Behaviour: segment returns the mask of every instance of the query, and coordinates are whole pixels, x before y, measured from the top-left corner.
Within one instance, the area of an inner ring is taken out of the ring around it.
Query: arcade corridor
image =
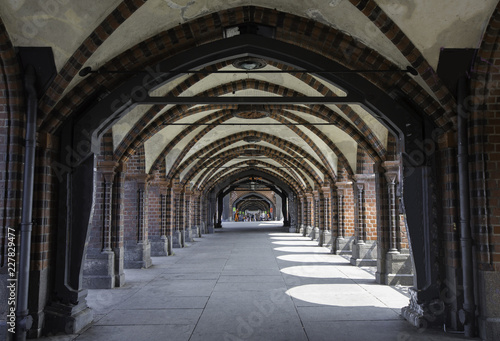
[[[153,257],[153,266],[147,269],[125,270],[129,284],[121,288],[112,290],[89,290],[88,304],[95,312],[94,322],[91,327],[80,334],[41,339],[45,341],[120,341],[124,340],[145,341],[240,341],[244,340],[267,341],[350,341],[355,340],[384,341],[465,340],[455,335],[446,334],[439,328],[418,330],[407,323],[400,315],[400,309],[408,303],[407,287],[375,284],[374,268],[352,266],[344,257],[330,254],[329,250],[298,234],[289,234],[279,222],[250,223],[223,223],[223,228],[214,234],[206,235],[182,249],[178,249],[173,257]]]
[[[256,302],[275,292],[281,295],[273,313],[252,330],[256,333],[292,333],[294,338],[322,339],[337,327],[340,319],[362,338],[383,339],[385,331],[444,330],[488,341],[500,339],[500,46],[500,0],[0,0],[0,339],[25,341],[56,334],[119,340],[112,324],[127,324],[115,330],[136,335],[155,328],[174,329],[181,339],[204,339],[206,333],[237,332],[238,319],[250,317]],[[226,224],[264,224],[282,221],[283,227],[238,228]],[[115,305],[108,309],[101,305],[102,298]],[[396,288],[407,287],[407,297]]]

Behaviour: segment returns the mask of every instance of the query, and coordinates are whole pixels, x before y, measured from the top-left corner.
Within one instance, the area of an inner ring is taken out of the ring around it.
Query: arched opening
[[[474,212],[479,212],[471,219],[480,229],[480,261],[466,266],[466,253],[472,258],[471,239],[457,230],[458,214],[464,213],[464,193],[455,189],[459,176],[455,163],[484,169],[487,152],[479,151],[474,163],[455,151],[467,140],[457,138],[458,117],[455,96],[428,62],[429,51],[420,51],[384,10],[397,17],[393,9],[370,1],[333,1],[327,6],[339,6],[363,23],[365,29],[346,31],[317,15],[323,12],[342,20],[329,11],[299,13],[287,5],[281,10],[255,6],[212,8],[186,20],[184,7],[181,21],[171,21],[161,29],[132,33],[121,51],[115,38],[131,31],[127,21],[144,3],[125,0],[94,31],[64,64],[56,52],[57,74],[32,108],[38,107],[34,219],[38,222],[32,245],[33,273],[30,290],[38,299],[30,303],[35,319],[34,336],[43,330],[77,332],[91,321],[92,315],[85,302],[86,288],[113,288],[125,285],[125,269],[150,268],[153,258],[171,255],[205,234],[217,232],[224,219],[234,219],[232,210],[283,219],[280,252],[294,252],[282,232],[328,249],[329,253],[345,256],[353,266],[375,265],[375,279],[380,284],[412,284],[410,304],[402,313],[415,326],[446,323],[456,329],[475,330],[472,285],[477,285],[480,293],[489,292],[490,282],[470,270],[495,272],[495,227],[481,220],[487,210],[487,185],[477,183],[485,172],[473,175]],[[6,28],[0,27],[5,49],[0,54],[8,96],[3,96],[8,126],[8,160],[0,162],[5,169],[4,226],[16,223],[20,212],[22,132],[22,70],[15,57]],[[492,323],[489,305],[478,301],[483,333]],[[476,126],[469,127],[477,148],[485,147]],[[490,80],[479,79],[474,86],[478,98]],[[456,289],[469,282],[465,304]],[[474,124],[481,125],[482,108],[476,109]],[[232,200],[233,192],[249,192]],[[306,256],[281,255],[306,261]],[[443,296],[446,290],[454,293],[451,300]],[[468,174],[460,173],[460,188]],[[51,293],[40,293],[49,285]],[[304,269],[287,269],[291,274]],[[480,55],[488,59],[488,50]],[[479,68],[486,67],[476,59]]]

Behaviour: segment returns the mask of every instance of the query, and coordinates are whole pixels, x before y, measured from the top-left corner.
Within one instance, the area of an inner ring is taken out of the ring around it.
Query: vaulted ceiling
[[[250,12],[259,17],[259,23],[277,30],[267,35],[292,44],[296,33],[314,40],[308,50],[315,50],[319,40],[338,35],[338,54],[331,59],[350,69],[371,69],[375,65],[382,69],[401,70],[416,95],[439,109],[444,117],[453,111],[454,101],[435,73],[441,48],[476,48],[498,0],[410,1],[383,0],[369,1],[343,0],[275,1],[255,0],[156,0],[140,1],[100,0],[76,1],[58,0],[44,2],[7,0],[0,8],[0,14],[15,46],[50,46],[53,50],[58,75],[40,102],[40,127],[51,132],[57,131],[59,117],[67,117],[89,98],[97,101],[111,93],[130,77],[180,52],[244,33],[217,21],[250,22],[243,15]],[[168,179],[179,177],[181,182],[193,188],[204,189],[242,169],[258,169],[284,181],[292,188],[303,191],[320,186],[326,181],[334,181],[340,173],[354,175],[360,157],[365,154],[374,160],[385,160],[390,149],[391,133],[387,126],[362,105],[350,103],[223,104],[211,103],[180,104],[181,103],[134,103],[121,112],[110,126],[115,158],[123,161],[139,147],[144,147],[146,171],[150,173],[164,165]],[[349,91],[312,70],[291,73],[297,66],[273,58],[229,55],[199,66],[191,72],[179,74],[148,89],[149,97],[163,97],[346,97]],[[131,74],[93,73],[79,76],[78,71],[89,67],[93,70],[122,70]],[[257,69],[246,71],[241,60],[261,63]],[[169,52],[160,45],[167,37],[173,45]],[[413,66],[419,74],[403,72]],[[240,6],[253,6],[251,11],[242,10]],[[144,57],[145,46],[153,53]],[[447,123],[436,118],[437,124],[443,126]]]

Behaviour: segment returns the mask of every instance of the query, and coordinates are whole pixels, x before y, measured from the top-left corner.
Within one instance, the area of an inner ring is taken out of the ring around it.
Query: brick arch
[[[292,173],[292,177],[287,173],[283,171],[277,167],[267,162],[259,160],[254,160],[254,163],[257,164],[262,165],[271,169],[277,173],[281,176],[287,178],[297,184],[297,187],[301,188],[303,191],[312,190],[312,189],[307,181],[304,181],[305,185],[303,185],[296,175]],[[212,176],[216,171],[212,172],[205,170],[196,183],[194,187],[198,188],[202,185],[203,179],[207,179],[209,181],[214,177]],[[233,165],[230,167],[235,168],[247,164],[246,160],[241,162]],[[221,160],[222,163],[227,162],[226,160],[223,161]],[[237,155],[235,152],[231,155]],[[220,173],[223,174],[223,172]]]
[[[478,263],[480,270],[493,270],[500,271],[500,262],[494,258],[494,253],[498,246],[498,233],[500,224],[496,215],[493,210],[500,206],[500,197],[498,193],[498,168],[496,160],[500,158],[500,148],[498,142],[498,134],[500,127],[498,120],[499,115],[500,72],[498,65],[500,65],[500,2],[493,13],[488,26],[484,34],[481,46],[476,56],[471,76],[471,82],[472,96],[464,103],[466,110],[470,110],[471,115],[469,121],[469,152],[475,156],[470,162],[471,175],[470,192],[473,229],[476,233],[475,237],[478,244]]]
[[[337,156],[339,161],[338,164],[342,164],[346,169],[350,175],[354,175],[351,167],[348,161],[345,156],[330,138],[329,138],[322,132],[317,128],[313,126],[304,126],[311,131],[322,140],[327,144],[328,144],[331,149]],[[298,116],[291,113],[285,110],[281,114],[286,117],[288,117],[292,119],[299,123],[306,123],[306,121]],[[332,141],[332,144],[328,143]]]
[[[180,173],[198,157],[209,152],[212,154],[229,146],[234,143],[242,140],[250,134],[253,136],[257,136],[261,138],[261,140],[265,141],[281,149],[289,148],[304,157],[326,175],[329,175],[323,165],[322,165],[301,148],[287,141],[276,136],[261,132],[249,130],[230,135],[213,142],[209,145],[201,149],[184,162],[178,166],[174,167],[175,173],[169,174],[169,178],[174,178]],[[314,170],[310,169],[312,174],[314,174],[313,178],[317,179],[318,183],[322,183],[322,181]],[[263,147],[256,144],[253,148],[258,149],[262,149]],[[301,166],[308,169],[311,167],[307,164]],[[189,174],[196,169],[191,168],[188,174]],[[282,157],[287,155],[283,154]]]
[[[145,163],[146,165],[145,156],[145,150],[144,145],[139,146],[136,151],[126,162],[123,163],[126,165],[126,172],[128,173],[139,174],[146,174],[145,169]]]
[[[191,126],[184,130],[166,146],[158,156],[150,169],[150,173],[155,170],[157,166],[177,143],[197,127]],[[307,135],[295,126],[287,126],[305,141],[317,154],[330,171],[330,175],[333,179],[336,177],[335,172],[331,167],[319,149],[307,136]],[[183,150],[172,167],[171,169],[175,168],[194,145],[198,141],[207,133],[216,126],[208,126],[196,135]],[[222,116],[213,123],[217,124],[234,117],[226,111],[221,111],[217,113],[212,113],[209,118],[204,118],[197,121],[199,123],[206,122],[213,119],[213,116],[220,115]],[[353,174],[348,162],[342,152],[341,152],[332,141],[332,146],[328,143],[339,159],[340,163],[345,164],[350,174]],[[329,141],[331,140],[317,128],[308,126],[307,128],[314,132],[317,135],[324,141]],[[280,117],[279,114],[271,113],[270,117],[275,119],[281,122],[288,123],[290,122]],[[302,122],[306,121],[292,114],[289,115],[297,121]]]
[[[369,151],[370,155],[378,161],[383,160],[385,152],[385,150],[375,134],[367,126],[363,124],[361,132],[355,129],[350,123],[335,112],[323,105],[315,107],[318,111],[295,105],[289,105],[282,108],[300,111],[321,118],[330,122],[345,132],[350,136],[359,144]],[[180,109],[187,106],[177,106],[172,108],[157,118],[145,128],[140,131],[140,127],[146,125],[146,122],[142,121],[135,124],[131,131],[121,143],[115,152],[115,157],[120,161],[125,160],[133,151],[136,146],[142,144],[148,139],[161,130],[167,120],[172,122],[176,120],[197,112],[201,112],[200,108],[195,108],[195,111],[184,111]],[[290,96],[303,95],[293,91],[287,94],[287,88],[274,84],[262,81],[251,79],[247,79],[226,84],[210,89],[199,94],[201,96],[218,96],[240,90],[251,89],[258,89],[276,94],[285,94]],[[293,117],[297,116],[280,109],[279,112],[286,116]],[[219,113],[211,113],[210,118],[215,119]],[[336,155],[343,155],[336,147]],[[317,128],[312,130],[324,136]],[[327,165],[326,160],[323,160]]]
[[[106,160],[112,161],[113,159],[113,138],[112,131],[110,128],[103,136],[101,140],[100,151],[101,157]]]
[[[177,134],[175,138],[170,141],[160,153],[154,162],[149,172],[152,172],[157,169],[158,165],[164,160],[166,156],[175,146],[179,142],[190,133],[198,127],[196,126],[190,126],[185,128],[181,133]],[[205,123],[212,120],[214,116],[215,117],[220,116],[217,120],[213,121],[214,124],[219,124],[225,121],[234,117],[228,110],[221,110],[206,116],[195,122],[198,123]],[[208,126],[199,132],[188,144],[183,150],[185,156],[185,151],[191,149],[197,142],[203,136],[216,127],[215,125],[213,126]]]
[[[149,124],[142,122],[135,125],[115,150],[114,155],[115,159],[121,161],[126,161],[127,158],[134,153],[135,148],[140,145],[171,123],[194,114],[208,110],[221,109],[221,110],[225,109],[229,110],[233,107],[210,105],[192,108],[187,110],[186,106],[176,106],[170,109],[153,122]],[[217,119],[221,112],[215,112],[206,116],[206,120]]]
[[[374,0],[349,0],[352,4],[370,20],[401,52],[408,61],[419,73],[422,78],[434,93],[445,110],[449,113],[455,112],[456,104],[455,99],[421,53],[404,33],[377,4]]]
[[[41,114],[40,119],[44,119],[56,105],[61,98],[65,89],[74,78],[85,63],[105,40],[111,36],[113,32],[148,0],[124,0],[105,18],[83,42],[76,50],[59,72],[55,78],[51,83],[48,89],[39,102],[39,107]]]
[[[238,174],[247,171],[247,169],[237,169],[214,181],[211,181],[204,185],[204,186],[201,190],[201,191],[210,192],[214,187],[217,183],[219,183],[223,182],[227,179],[237,175]],[[300,187],[294,187],[292,182],[291,184],[286,178],[277,178],[275,174],[265,169],[258,168],[257,170],[267,174],[273,178],[276,178],[282,181],[297,193],[303,193],[300,191]]]
[[[290,176],[290,175],[280,169],[273,166],[268,163],[264,162],[258,162],[258,164],[269,166],[272,170],[267,169],[268,174],[274,174],[274,176],[280,179],[285,182],[298,193],[304,193],[312,189],[305,180],[306,186],[301,183],[300,180]],[[204,183],[200,183],[200,188],[203,190],[208,184],[215,183],[222,181],[221,179],[224,179],[227,174],[231,174],[240,169],[236,169],[232,170],[228,169],[230,173],[224,172],[217,175],[219,176],[213,177]],[[241,162],[237,164],[239,166],[245,164],[245,162]],[[253,168],[258,170],[262,170],[262,168]],[[251,169],[250,167],[247,169]]]
[[[298,105],[284,105],[280,107],[276,107],[277,110],[282,110],[286,113],[282,115],[294,119],[295,115],[286,110],[292,110],[306,113],[325,120],[333,124],[353,138],[356,142],[364,148],[374,160],[381,161],[385,159],[386,150],[382,145],[371,129],[365,130],[363,135],[344,119],[339,115],[338,115],[332,110],[325,106],[321,106],[317,105],[310,108]]]
[[[22,179],[23,169],[25,113],[25,101],[22,71],[16,53],[3,22],[0,17],[0,94],[0,138],[0,171],[1,177],[0,212],[2,227],[0,234],[2,236],[0,257],[4,257],[5,245],[7,233],[6,228],[16,226],[20,223],[21,213],[22,182],[17,179]]]
[[[247,149],[256,149],[269,157],[277,157],[277,162],[282,164],[281,160],[291,163],[295,167],[305,172],[308,176],[312,178],[316,185],[320,186],[323,182],[315,170],[306,163],[302,163],[291,160],[284,160],[287,156],[287,155],[278,150],[258,145],[254,146],[242,146],[227,150],[223,154],[229,158],[225,162],[230,160],[235,157],[240,156],[243,151]],[[228,144],[224,143],[216,143],[220,141],[216,141],[209,146],[211,147],[207,147],[204,153],[211,152],[212,154],[227,147],[243,138],[242,134],[235,134],[221,140],[225,140],[229,142]],[[207,160],[192,167],[184,177],[181,183],[186,183],[195,175],[208,164],[212,160]],[[176,174],[180,173],[186,166],[182,167],[182,164],[177,171],[176,169]],[[267,138],[265,136],[261,136],[262,139],[266,139],[268,143],[271,142],[273,138]],[[279,139],[282,143],[287,142],[276,137],[273,139]],[[192,163],[186,163],[187,166]]]
[[[381,158],[386,152],[384,147],[377,137],[361,118],[347,105],[339,105],[338,108],[343,111],[346,115],[358,129],[360,134],[364,135],[367,140],[371,142]],[[132,128],[129,133],[136,137],[142,133],[142,129],[146,126],[153,127],[161,127],[163,122],[167,119],[174,120],[170,117],[171,112],[168,111],[159,117],[155,119],[155,121],[149,125],[151,119],[162,110],[162,106],[156,105],[149,109],[143,116]],[[298,79],[325,96],[336,96],[332,91],[310,75],[302,73],[303,74],[292,74]],[[179,96],[187,89],[204,78],[202,74],[196,74],[186,80],[167,93],[168,96]],[[313,115],[328,120],[332,116],[336,117],[338,121],[344,123],[345,119],[324,105],[317,105],[313,107],[324,116]],[[120,159],[124,149],[128,151],[124,153],[131,153],[130,148],[133,148],[133,143],[127,145],[127,141],[131,141],[129,137],[121,143],[117,149],[117,158]],[[206,69],[217,70],[228,65],[228,61],[204,68]],[[269,64],[281,69],[288,69],[290,68],[280,63],[270,62]],[[234,82],[236,84],[243,83],[245,88],[255,85],[245,83],[252,80],[247,78],[247,80]],[[172,110],[172,114],[176,112],[182,115],[187,106],[183,105],[177,107],[183,110],[177,111]],[[225,91],[220,94],[227,94],[228,92],[223,86],[218,86],[218,91]],[[273,93],[277,94],[285,88],[278,88],[279,89]],[[205,92],[199,95],[206,95]],[[309,111],[310,114],[316,111]],[[149,132],[151,135],[155,132]],[[142,138],[142,142],[146,141]],[[134,144],[137,141],[133,140]],[[375,156],[375,153],[370,154]]]
[[[244,192],[240,195],[236,195],[238,196],[234,199],[233,203],[242,198],[246,197],[250,195],[254,195],[258,192],[252,192],[246,193]],[[272,202],[273,202],[274,198],[271,198],[266,195],[262,193],[258,193],[258,194]]]
[[[105,69],[114,70],[118,68],[125,70],[144,69],[162,60],[199,45],[223,38],[223,27],[238,25],[244,21],[249,21],[274,27],[276,28],[276,39],[291,44],[296,45],[336,61],[349,68],[390,69],[398,69],[393,64],[375,51],[342,32],[311,20],[275,10],[252,6],[245,6],[209,14],[161,33],[144,41],[109,61],[104,65]],[[426,93],[420,86],[407,75],[395,74],[389,75],[365,74],[365,78],[386,92],[394,88],[399,88],[422,107],[423,111],[441,128],[448,129],[453,126],[453,113],[449,106],[443,107]],[[58,114],[51,117],[50,112],[45,113],[50,119],[42,123],[44,130],[55,132],[64,119],[89,97],[103,89],[113,89],[128,78],[123,74],[104,75],[92,75],[88,77],[67,94],[51,111]],[[445,91],[443,86],[437,93],[439,98],[443,98],[440,94]],[[349,51],[350,58],[346,58],[345,51]]]

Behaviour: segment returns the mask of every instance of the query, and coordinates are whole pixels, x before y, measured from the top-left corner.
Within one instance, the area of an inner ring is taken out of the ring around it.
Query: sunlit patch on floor
[[[293,262],[308,263],[326,263],[339,264],[343,264],[346,262],[339,262],[339,259],[330,255],[324,254],[292,254],[279,256],[277,258],[281,260]]]
[[[295,246],[297,247],[290,246],[286,246],[284,247],[278,247],[273,249],[276,251],[284,252],[301,253],[305,253],[324,254],[329,254],[330,252],[328,249],[309,246]]]
[[[307,266],[297,266],[289,267],[281,269],[282,273],[295,276],[313,278],[348,278],[342,272],[337,269],[337,267],[328,265],[311,265]]]

